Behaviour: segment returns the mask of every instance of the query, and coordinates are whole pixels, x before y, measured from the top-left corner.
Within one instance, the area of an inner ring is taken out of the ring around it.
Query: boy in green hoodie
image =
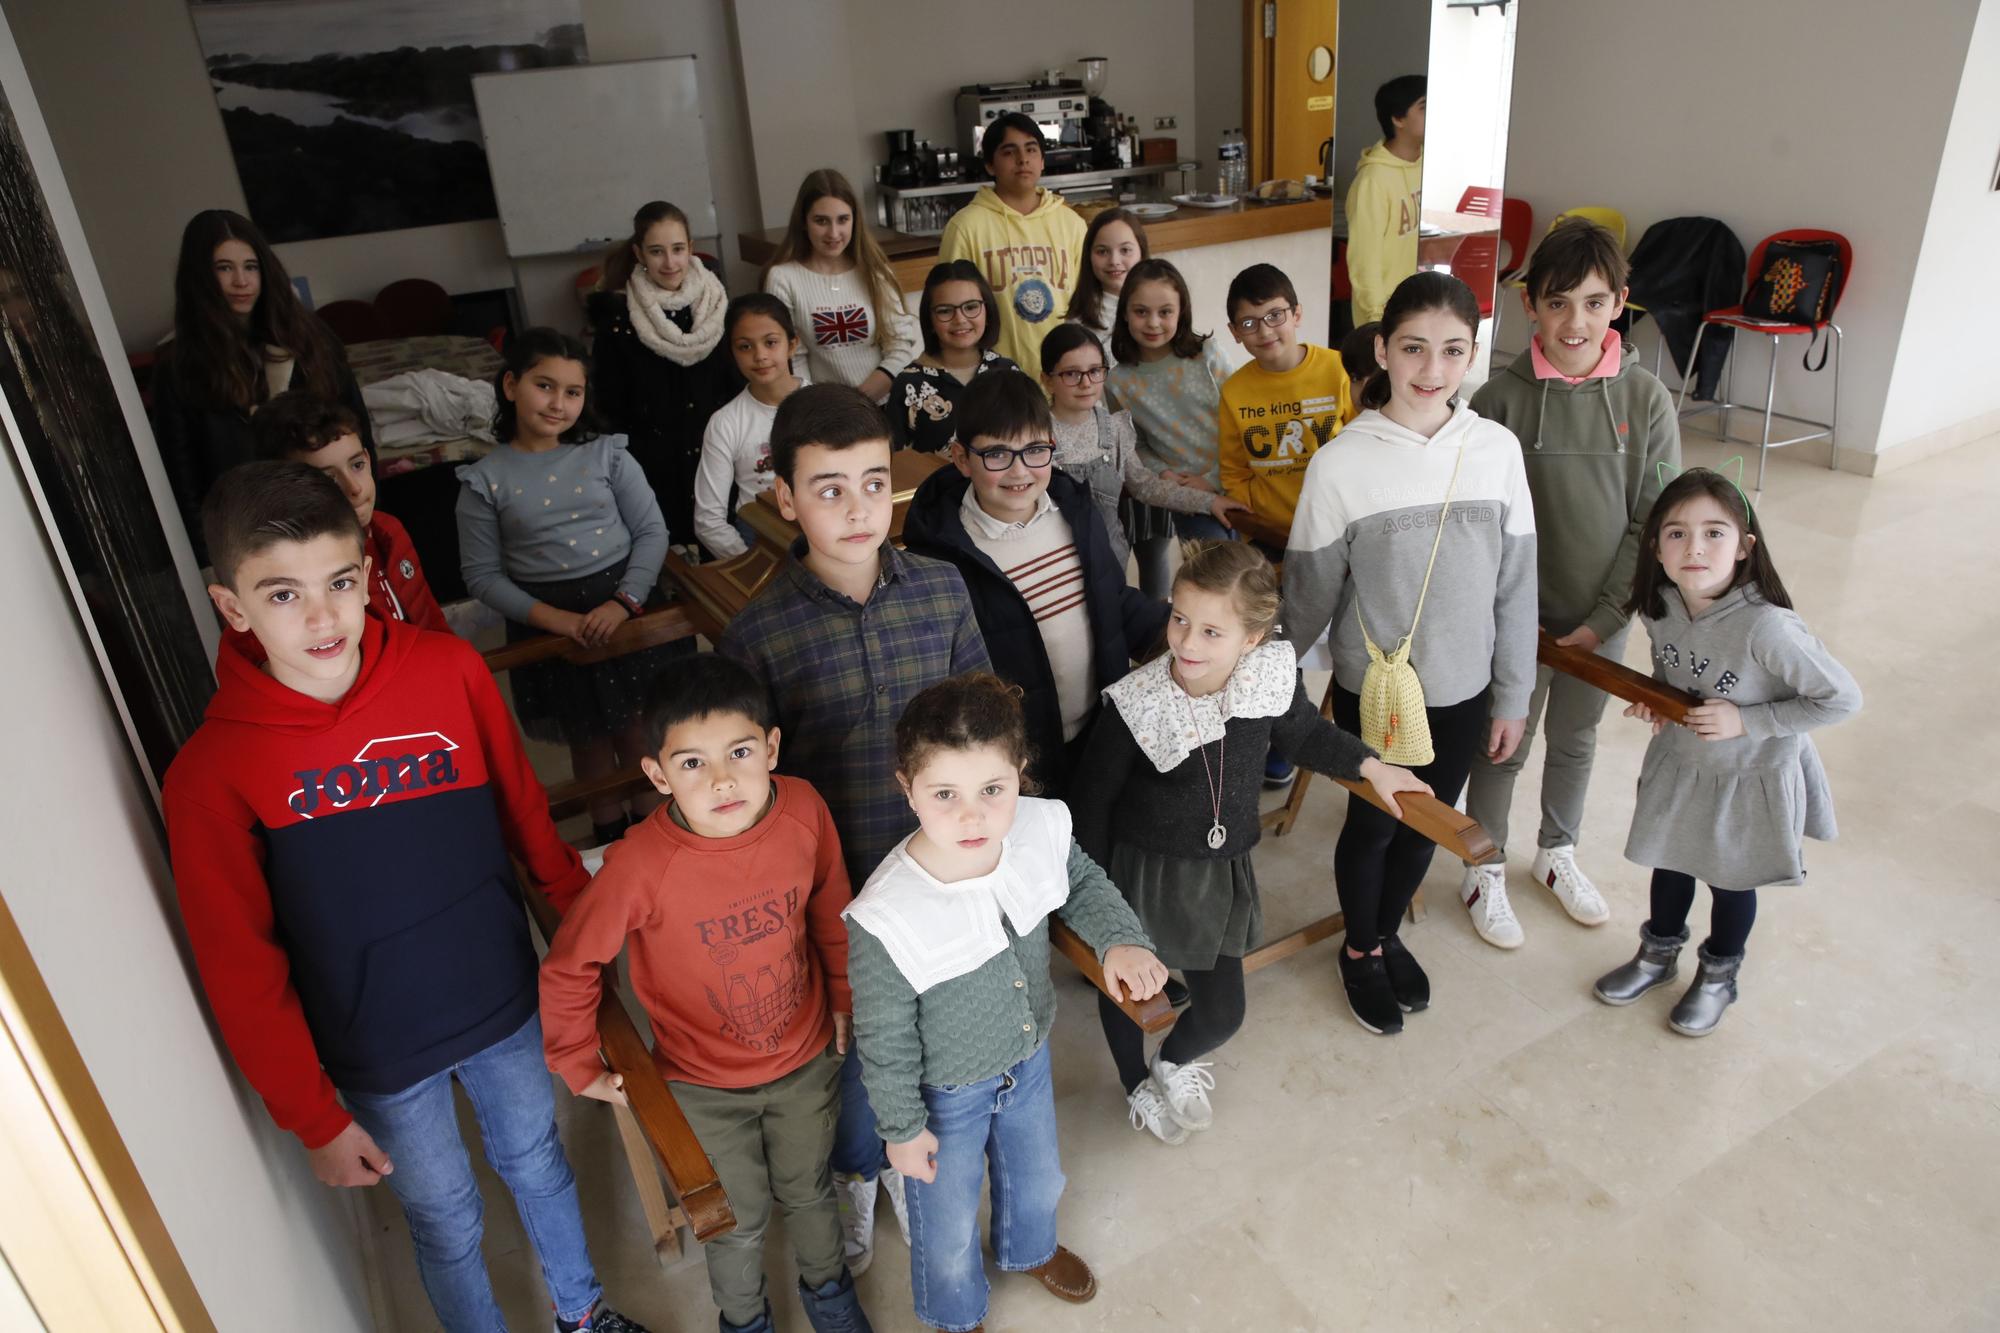
[[[1679,424],[1671,395],[1608,327],[1624,309],[1628,264],[1612,232],[1585,219],[1570,219],[1553,229],[1533,253],[1522,299],[1536,330],[1530,348],[1473,394],[1476,413],[1508,427],[1521,442],[1539,539],[1539,620],[1560,642],[1620,658],[1629,619],[1622,608],[1632,586],[1641,528],[1660,491],[1658,462],[1680,466]],[[1504,763],[1475,760],[1469,780],[1466,811],[1505,849],[1513,788],[1540,722],[1546,719],[1547,747],[1541,797],[1541,820],[1532,872],[1576,921],[1594,926],[1608,919],[1608,907],[1574,859],[1599,723],[1608,697],[1593,686],[1539,667],[1522,742]],[[1466,867],[1461,892],[1479,935],[1498,948],[1517,948],[1524,936],[1508,900],[1504,862]]]
[[[993,349],[1021,366],[1038,366],[1041,341],[1068,308],[1081,263],[1086,223],[1057,193],[1038,187],[1044,169],[1043,140],[1037,123],[1019,111],[999,115],[984,131],[978,148],[994,184],[981,188],[969,204],[951,217],[941,238],[939,262],[967,259],[981,268],[1001,307],[999,337]]]
[[[1364,152],[1345,199],[1344,213],[1347,226],[1347,263],[1352,289],[1352,322],[1357,326],[1381,319],[1385,303],[1399,282],[1417,271],[1427,96],[1427,76],[1403,75],[1384,83],[1375,94],[1375,109],[1384,137]]]

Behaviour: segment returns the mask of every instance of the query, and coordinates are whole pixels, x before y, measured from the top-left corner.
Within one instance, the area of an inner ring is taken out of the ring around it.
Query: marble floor
[[[1456,866],[1437,862],[1428,881],[1429,915],[1404,936],[1432,975],[1436,1001],[1393,1040],[1362,1032],[1341,1003],[1329,941],[1252,977],[1248,1026],[1216,1056],[1215,1128],[1174,1149],[1129,1129],[1087,989],[1065,974],[1053,1045],[1066,1170],[1063,1237],[1098,1270],[1101,1294],[1082,1308],[1059,1304],[1028,1279],[995,1274],[991,1330],[1264,1330],[1970,1330],[2000,1328],[2000,949],[2000,895],[1990,869],[2000,858],[2000,713],[1976,695],[2000,638],[2000,440],[1987,440],[1872,481],[1775,454],[1761,508],[1774,555],[1806,621],[1859,678],[1869,699],[1860,718],[1817,737],[1839,799],[1842,839],[1809,847],[1810,886],[1767,891],[1742,976],[1742,999],[1712,1038],[1690,1042],[1664,1027],[1677,985],[1624,1010],[1596,1003],[1589,982],[1631,953],[1646,906],[1646,873],[1620,858],[1645,729],[1611,714],[1602,733],[1583,856],[1614,910],[1599,929],[1574,926],[1514,857],[1512,885],[1528,944],[1508,954],[1481,943],[1455,899]],[[615,1303],[660,1333],[715,1327],[698,1255],[665,1269],[654,1259],[608,1112],[562,1098],[560,1111],[600,1272]],[[1297,830],[1259,850],[1272,934],[1331,911],[1328,859],[1342,804],[1319,782]],[[505,1192],[486,1169],[489,1259],[513,1329],[549,1328],[539,1274]],[[384,1329],[434,1329],[392,1200],[372,1192]],[[906,1249],[888,1223],[861,1291],[877,1330],[912,1329]],[[781,1234],[768,1252],[779,1328],[805,1330]],[[1517,789],[1516,832],[1534,828],[1538,761]],[[1716,462],[1720,447],[1691,437],[1690,461]]]

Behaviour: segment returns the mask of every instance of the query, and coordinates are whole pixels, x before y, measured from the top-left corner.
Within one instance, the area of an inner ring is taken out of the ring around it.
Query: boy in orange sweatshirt
[[[681,660],[660,678],[643,716],[654,755],[640,765],[668,801],[606,851],[604,868],[568,913],[541,967],[541,1003],[548,1065],[578,1094],[622,1103],[622,1079],[601,1066],[595,1020],[604,966],[628,948],[633,988],[651,1021],[654,1059],[709,1157],[735,1213],[736,1228],[703,1248],[724,1331],[772,1328],[763,1269],[764,1235],[774,1203],[783,1211],[801,1274],[799,1293],[814,1330],[868,1330],[846,1261],[829,1163],[851,1021],[846,932],[839,915],[852,897],[831,815],[808,782],[774,774],[780,739],[763,686],[743,665],[708,653]]]

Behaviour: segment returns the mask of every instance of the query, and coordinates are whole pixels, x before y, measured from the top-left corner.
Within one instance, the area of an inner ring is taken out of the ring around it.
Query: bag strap
[[[1405,642],[1413,640],[1422,612],[1441,543],[1446,520],[1452,505],[1460,469],[1468,445],[1461,445],[1458,450],[1445,498],[1438,517],[1437,528],[1424,579],[1409,631],[1404,637]],[[1358,587],[1355,602],[1357,622],[1360,627],[1365,645],[1379,654],[1381,650],[1369,634],[1361,611]]]
[[[1809,339],[1802,357],[1802,368],[1808,372],[1817,372],[1824,369],[1831,349],[1831,338],[1827,334],[1826,326],[1822,324]],[[1815,342],[1819,342],[1821,354],[1817,365],[1812,363],[1811,353]]]

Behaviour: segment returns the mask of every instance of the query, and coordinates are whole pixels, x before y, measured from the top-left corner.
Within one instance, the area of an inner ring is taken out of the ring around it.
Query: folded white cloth
[[[379,446],[406,447],[471,437],[493,441],[492,427],[497,405],[493,385],[436,369],[421,369],[398,374],[363,388],[363,396]]]

